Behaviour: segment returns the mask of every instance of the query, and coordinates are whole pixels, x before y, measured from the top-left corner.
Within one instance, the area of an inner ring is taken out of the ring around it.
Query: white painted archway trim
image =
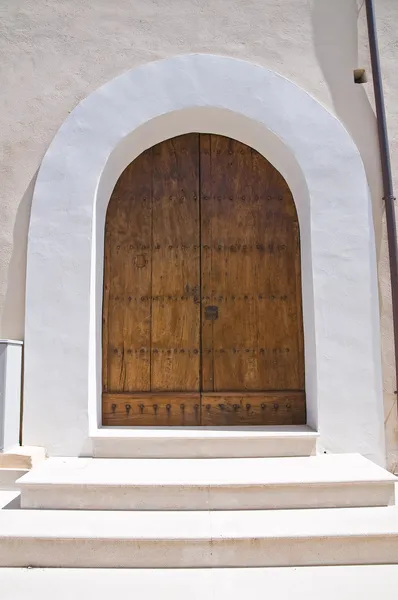
[[[262,153],[285,177],[296,201],[301,231],[308,422],[320,431],[321,446],[332,451],[359,451],[382,464],[384,460],[384,439],[376,268],[371,210],[366,177],[359,152],[342,124],[303,90],[269,69],[238,60],[210,55],[186,55],[144,65],[110,81],[79,104],[62,125],[43,160],[35,186],[29,234],[26,309],[24,444],[44,445],[50,454],[75,455],[91,452],[90,438],[96,435],[100,423],[103,238],[106,208],[113,188],[123,169],[143,150],[166,138],[193,131],[223,134],[242,141]]]

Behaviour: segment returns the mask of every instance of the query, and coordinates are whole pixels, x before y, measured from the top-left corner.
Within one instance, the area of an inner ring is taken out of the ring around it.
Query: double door
[[[290,190],[279,172],[257,152],[243,144],[225,137],[207,134],[188,134],[163,142],[143,153],[121,175],[109,202],[105,232],[103,324],[103,424],[108,425],[233,425],[296,424],[305,422],[304,373],[299,234],[296,210]]]

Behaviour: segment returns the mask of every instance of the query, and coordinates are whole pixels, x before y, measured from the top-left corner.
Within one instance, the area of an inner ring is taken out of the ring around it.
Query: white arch
[[[321,446],[333,451],[359,451],[384,464],[384,439],[376,268],[372,217],[367,183],[359,152],[342,124],[304,90],[269,69],[239,60],[211,55],[185,55],[144,65],[115,78],[82,101],[61,126],[43,160],[35,186],[29,234],[26,304],[24,443],[46,446],[50,454],[76,455],[91,452],[90,440],[98,434],[100,419],[103,237],[106,208],[113,188],[123,169],[143,150],[169,137],[194,131],[223,134],[241,141],[261,152],[285,177],[296,201],[301,231],[308,423],[320,431]]]

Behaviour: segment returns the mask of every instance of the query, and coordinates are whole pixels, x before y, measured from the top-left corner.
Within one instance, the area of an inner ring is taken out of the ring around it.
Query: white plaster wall
[[[376,226],[382,323],[385,402],[387,421],[388,460],[391,469],[398,460],[398,446],[391,330],[391,310],[388,285],[388,259],[380,198],[381,192],[374,116],[371,109],[371,85],[357,86],[352,83],[352,68],[368,63],[362,0],[215,0],[124,0],[84,2],[77,0],[3,0],[0,7],[0,76],[2,83],[0,119],[1,175],[0,203],[0,337],[24,339],[24,293],[27,233],[33,184],[41,160],[56,131],[76,104],[99,86],[126,70],[154,59],[192,52],[214,53],[237,57],[261,64],[282,74],[306,89],[338,116],[351,134],[362,155],[371,189]],[[394,0],[376,0],[395,183],[398,188],[398,108],[397,45],[398,3]]]

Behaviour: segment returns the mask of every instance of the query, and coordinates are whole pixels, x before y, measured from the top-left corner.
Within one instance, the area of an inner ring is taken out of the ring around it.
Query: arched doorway
[[[24,444],[45,446],[50,456],[133,456],[142,453],[144,440],[149,447],[162,437],[162,445],[175,438],[196,439],[199,434],[186,429],[175,434],[130,427],[122,431],[102,426],[102,327],[104,232],[107,206],[118,177],[143,150],[177,134],[214,131],[241,140],[267,158],[288,178],[300,221],[303,312],[305,347],[307,424],[319,432],[318,449],[333,452],[360,452],[381,465],[385,465],[384,420],[379,335],[380,328],[374,234],[370,195],[360,152],[341,122],[307,92],[269,68],[231,57],[201,54],[171,57],[134,68],[113,79],[84,99],[67,117],[44,156],[34,188],[27,251],[23,438]],[[203,432],[199,436],[229,438],[230,432]],[[298,437],[289,430],[286,437],[298,441]]]
[[[301,298],[300,247],[297,213],[291,193],[281,174],[259,153],[240,142],[218,135],[192,133],[164,141],[143,153],[124,170],[115,187],[107,211],[105,233],[103,324],[103,425],[186,425],[272,425],[305,423],[304,357]]]

